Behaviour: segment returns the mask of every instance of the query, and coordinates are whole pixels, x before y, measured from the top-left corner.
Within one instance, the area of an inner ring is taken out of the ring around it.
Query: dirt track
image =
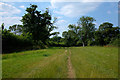
[[[71,59],[71,52],[69,48],[68,57],[68,63],[67,61],[68,65],[67,63],[68,70],[68,74],[67,78],[75,78],[75,72],[72,66]],[[65,52],[67,55],[67,50]]]

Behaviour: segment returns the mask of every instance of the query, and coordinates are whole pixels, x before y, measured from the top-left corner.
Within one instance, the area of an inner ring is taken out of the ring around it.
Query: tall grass
[[[64,54],[64,48],[60,49],[54,48],[50,49],[37,50],[29,51],[17,53],[7,54],[3,55],[3,66],[2,64],[3,70],[2,68],[3,72],[2,77],[5,78],[35,78],[33,77],[38,78],[52,78],[50,77],[55,78],[66,77],[67,72],[66,61],[65,63],[66,58]]]
[[[80,47],[74,48],[76,47],[72,48],[71,47],[72,56],[71,54],[71,59],[73,66],[73,67],[75,70],[77,78],[117,78],[118,76],[118,48],[108,47]]]

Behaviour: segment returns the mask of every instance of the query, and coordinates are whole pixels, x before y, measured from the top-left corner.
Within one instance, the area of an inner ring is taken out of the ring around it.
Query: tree
[[[102,35],[100,31],[96,30],[98,31],[95,31],[94,35],[95,39],[95,44],[98,45],[104,45],[105,43]]]
[[[108,28],[112,28],[113,26],[113,24],[108,22],[105,22],[99,26],[99,31],[103,31]]]
[[[21,20],[23,24],[22,31],[28,33],[26,32],[32,33],[32,38],[36,44],[40,39],[43,43],[45,43],[47,39],[51,36],[50,33],[50,32],[57,27],[53,26],[54,21],[52,24],[51,19],[51,14],[50,16],[49,11],[47,8],[46,11],[44,13],[40,13],[42,12],[37,10],[37,5],[32,5],[26,9],[27,13],[23,16],[22,15],[22,20]]]
[[[59,45],[59,44],[61,37],[58,37],[58,34],[61,34],[58,32],[54,32],[55,37],[54,35],[53,39],[55,39],[52,41],[56,41],[58,45]]]
[[[78,45],[79,38],[79,36],[80,38],[79,33],[81,29],[80,27],[75,25],[76,24],[72,24],[68,25],[69,30],[68,31],[67,33],[67,31],[63,32],[62,36],[66,39],[64,40],[66,44],[67,45],[71,46],[75,46]]]
[[[92,23],[95,21],[97,21],[92,17],[90,17],[86,16],[88,17],[82,16],[78,21],[79,28],[80,26],[81,28],[80,34],[83,45],[83,47],[88,44],[89,39],[91,41],[93,41],[94,37],[93,37],[95,29],[95,24]]]
[[[22,25],[18,25],[16,24],[11,26],[10,25],[9,30],[14,32],[16,36],[16,33],[18,33],[22,32]]]
[[[68,32],[66,31],[63,32],[62,35],[64,37],[64,41],[66,46],[72,46],[76,44],[75,40],[76,36],[74,35],[76,35],[72,30],[68,30]]]
[[[50,34],[52,35],[59,36],[57,35],[61,33],[58,32],[54,32]]]
[[[4,29],[4,24],[3,22],[1,26],[3,32]]]
[[[79,32],[80,27],[75,25],[76,24],[71,24],[67,27],[74,32],[76,34],[80,33]]]
[[[103,43],[105,43],[103,45],[109,44],[112,39],[117,37],[117,36],[119,33],[119,27],[113,27],[113,24],[108,22],[105,22],[100,25],[98,30],[101,34],[101,39],[103,39]]]
[[[69,41],[68,40],[69,38],[67,30],[66,32],[65,30],[62,34],[62,35],[64,38],[64,44],[67,46],[69,46]]]
[[[61,37],[59,36],[55,36],[50,39],[50,40],[54,42],[54,43],[58,43],[56,45],[60,46],[59,45],[59,44],[61,41]]]

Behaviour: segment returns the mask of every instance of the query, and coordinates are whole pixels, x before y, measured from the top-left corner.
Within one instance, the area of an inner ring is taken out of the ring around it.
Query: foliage
[[[4,24],[3,22],[1,26],[3,32],[4,29]]]
[[[64,39],[59,36],[55,36],[51,38],[50,38],[49,42],[49,46],[57,46],[55,47],[60,46],[60,47],[64,46],[63,42],[65,41],[62,40]]]
[[[94,26],[93,21],[95,21],[95,19],[91,17],[84,17],[84,16],[80,18],[78,22],[78,26],[71,24],[67,27],[69,28],[68,32],[66,31],[64,31],[62,35],[65,39],[65,41],[66,45],[71,46],[81,45],[82,42],[83,46],[86,45],[91,45],[94,38],[95,24]],[[80,43],[80,44],[77,43],[81,42]],[[89,44],[88,42],[89,40]]]
[[[17,32],[18,33],[22,32],[22,27],[24,26],[20,25],[15,24],[15,25],[10,26],[9,29],[12,33],[12,30],[15,34],[15,36]]]
[[[27,32],[32,33],[32,39],[37,43],[40,39],[44,44],[46,41],[50,36],[50,32],[55,28],[56,28],[51,21],[51,14],[50,16],[49,11],[47,8],[46,11],[44,13],[40,13],[42,12],[37,10],[37,5],[32,5],[26,9],[27,13],[26,12],[24,16],[22,16],[22,20],[21,20],[23,24],[22,30],[24,31],[22,32]]]
[[[55,16],[53,21],[51,16],[48,8],[43,12],[42,12],[37,9],[37,5],[30,5],[30,7],[26,8],[26,13],[23,15],[21,20],[22,24],[23,25],[15,24],[9,27],[9,30],[8,30],[4,28],[5,26],[3,22],[1,26],[2,30],[2,37],[3,45],[2,43],[3,48],[3,52],[8,52],[19,51],[21,48],[21,50],[26,49],[29,47],[29,49],[37,49],[46,48],[50,46],[68,46],[66,47],[75,46],[88,46],[99,45],[101,46],[110,44],[113,45],[117,45],[119,42],[118,38],[120,37],[119,32],[120,28],[118,27],[113,27],[113,24],[108,22],[105,22],[100,25],[98,29],[95,28],[94,20],[95,21],[96,21],[93,17],[85,16],[80,17],[77,23],[77,25],[73,24],[69,24],[68,27],[68,31],[63,31],[62,36],[63,37],[58,36],[59,32],[53,32],[54,29],[58,29],[57,28],[54,24],[57,19]],[[52,34],[53,36],[54,37],[50,38]]]
[[[79,45],[78,42],[80,40],[79,37],[79,31],[81,30],[79,26],[73,25],[70,24],[68,27],[69,28],[68,32],[66,31],[64,31],[62,35],[64,38],[64,39],[66,46],[74,46]]]
[[[102,24],[99,26],[98,32],[100,33],[99,36],[97,34],[96,37],[99,37],[100,42],[99,43],[103,45],[105,45],[109,44],[112,39],[115,38],[116,38],[119,33],[119,27],[113,27],[113,24],[108,22],[106,22]],[[98,40],[97,38],[96,42]],[[104,44],[102,44],[102,43],[103,43]]]
[[[84,47],[85,45],[88,46],[99,45],[101,46],[106,45],[111,43],[112,39],[114,39],[118,38],[119,34],[119,30],[120,28],[118,27],[113,27],[113,24],[108,22],[104,22],[104,23],[100,25],[98,29],[95,28],[95,24],[92,23],[96,20],[92,17],[87,17],[83,16],[78,20],[78,24],[77,26],[73,24],[68,25],[69,30],[68,31],[64,31],[62,34],[62,35],[64,38],[64,42],[66,46],[81,46],[82,43]]]
[[[4,31],[2,33],[2,47],[3,53],[4,53],[8,52],[6,53],[10,52],[22,50],[27,48],[28,47],[32,46],[33,45],[33,41],[30,39],[27,38],[29,37],[25,37],[21,35],[22,36],[17,35],[13,35],[15,34],[9,32],[8,30],[4,29]]]
[[[120,47],[120,39],[118,38],[113,38],[108,45],[119,47]],[[119,36],[120,38],[120,35]]]
[[[86,16],[88,17],[83,16],[78,20],[78,24],[81,28],[82,29],[80,33],[81,39],[83,43],[83,46],[88,44],[88,41],[93,41],[94,35],[93,37],[95,29],[95,24],[92,23],[95,21],[97,21],[92,17],[90,17]]]
[[[30,49],[35,49],[46,48],[46,46],[48,42],[50,36],[53,35],[58,35],[59,33],[60,32],[52,33],[50,32],[53,31],[56,27],[57,29],[57,27],[53,25],[56,22],[57,18],[56,19],[55,17],[53,22],[50,20],[52,20],[51,16],[49,12],[49,9],[46,8],[46,11],[42,13],[42,12],[37,10],[37,5],[30,5],[30,7],[26,8],[26,13],[22,16],[22,20],[20,21],[24,24],[21,25],[17,24],[10,26],[9,25],[9,30],[5,29],[4,28],[4,23],[1,25],[3,33],[2,32],[3,37],[2,42],[3,40],[3,52],[8,52],[17,51],[18,49],[22,49],[21,50],[25,48],[30,47]]]
[[[95,44],[98,45],[104,45],[104,43],[105,43],[101,33],[100,31],[95,31],[94,35],[95,39]]]

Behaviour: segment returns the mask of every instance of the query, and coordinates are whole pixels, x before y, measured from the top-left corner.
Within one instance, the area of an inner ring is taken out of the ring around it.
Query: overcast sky
[[[94,23],[96,24],[96,28],[98,28],[101,23],[106,22],[110,22],[114,24],[114,26],[118,26],[118,2],[88,2],[85,0],[83,0],[87,2],[56,2],[55,0],[52,0],[48,2],[0,2],[0,24],[2,24],[4,22],[6,28],[8,29],[9,26],[15,24],[21,24],[21,22],[20,21],[25,12],[26,7],[29,7],[31,3],[32,4],[36,4],[38,6],[38,10],[42,11],[44,12],[46,8],[49,8],[50,12],[52,16],[53,17],[57,17],[58,19],[55,25],[59,28],[53,31],[59,31],[61,33],[67,30],[67,26],[70,24],[76,24],[78,20],[81,16],[90,16],[95,18],[97,20]]]

